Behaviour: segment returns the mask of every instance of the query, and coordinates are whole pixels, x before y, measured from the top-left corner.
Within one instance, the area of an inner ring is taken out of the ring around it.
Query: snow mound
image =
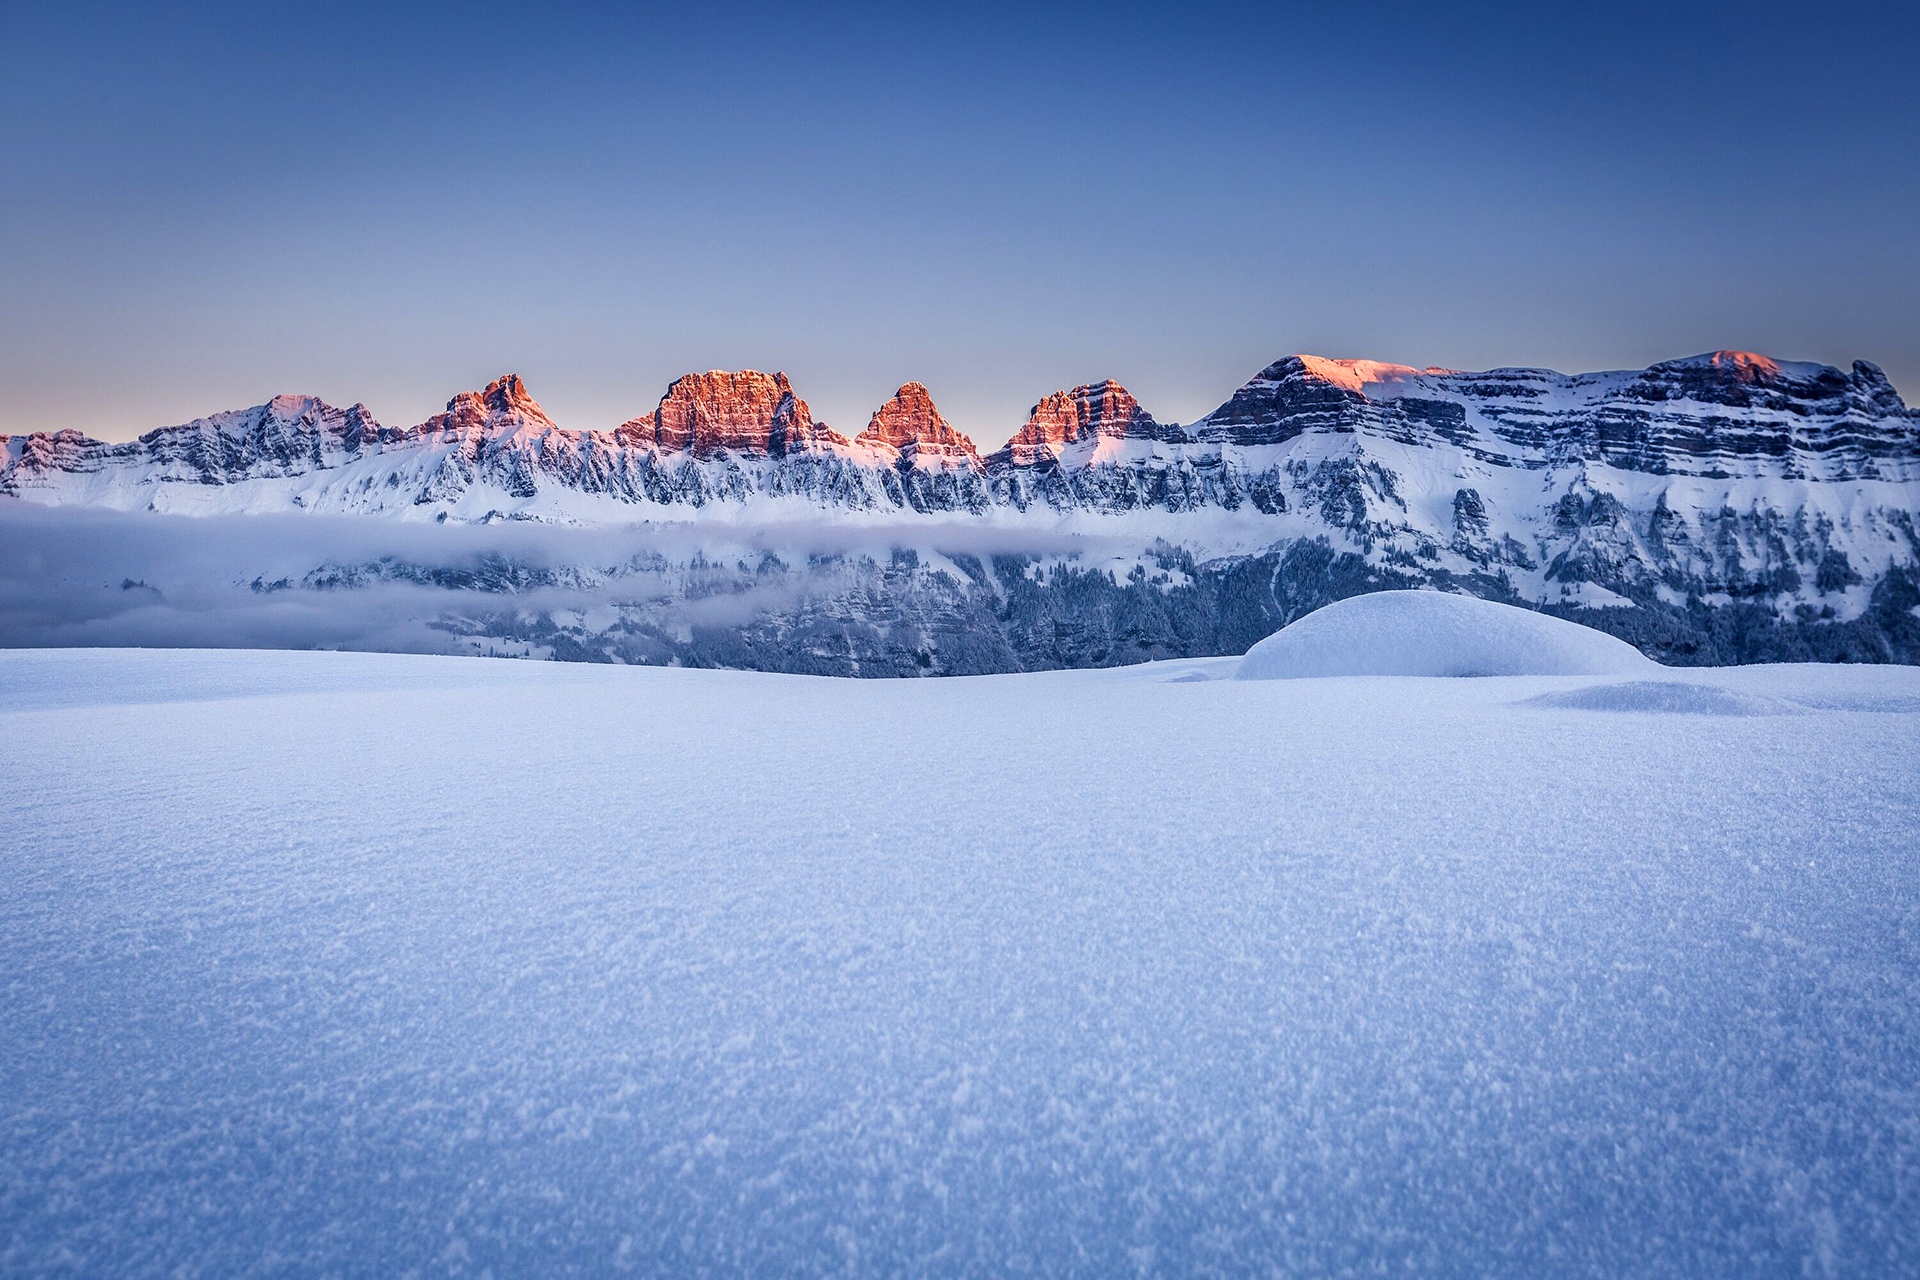
[[[1548,708],[1640,713],[1744,716],[1803,714],[1808,708],[1786,699],[1742,693],[1714,686],[1675,681],[1637,681],[1542,694],[1522,701],[1519,705]]]
[[[1657,666],[1627,643],[1594,629],[1522,608],[1437,591],[1403,590],[1369,594],[1340,601],[1305,616],[1252,647],[1240,663],[1237,679],[1279,679],[1337,676],[1543,676],[1642,674]]]

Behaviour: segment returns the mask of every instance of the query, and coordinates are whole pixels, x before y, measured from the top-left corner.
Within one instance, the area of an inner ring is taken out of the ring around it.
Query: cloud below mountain
[[[571,527],[519,522],[490,525],[433,524],[321,516],[221,516],[186,518],[0,503],[0,540],[10,551],[0,562],[0,647],[63,646],[334,648],[404,652],[472,652],[435,621],[463,613],[589,611],[612,603],[647,603],[664,626],[739,626],[765,611],[791,606],[807,589],[807,566],[820,558],[888,558],[897,547],[973,556],[1110,554],[1127,544],[1118,538],[969,524],[861,525],[790,520],[754,526],[658,525]],[[711,562],[730,576],[749,578],[753,565],[769,555],[800,570],[697,599],[677,599],[646,566]],[[354,577],[353,570],[383,564],[443,582]],[[491,571],[507,577],[491,589],[459,585]]]

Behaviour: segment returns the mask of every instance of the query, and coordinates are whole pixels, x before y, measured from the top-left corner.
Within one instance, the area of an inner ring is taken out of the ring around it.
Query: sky
[[[605,429],[652,407],[676,375],[711,368],[785,369],[818,417],[852,434],[901,382],[924,381],[947,417],[984,447],[1002,442],[1045,392],[1113,376],[1162,421],[1192,421],[1273,359],[1293,351],[1458,367],[1626,368],[1725,347],[1838,364],[1869,358],[1920,399],[1920,10],[1909,6],[1142,6],[635,7],[543,5],[96,6],[4,0],[0,19],[0,434],[71,427],[110,440],[293,391],[367,406],[388,425],[417,424],[455,394],[513,370],[562,426]]]

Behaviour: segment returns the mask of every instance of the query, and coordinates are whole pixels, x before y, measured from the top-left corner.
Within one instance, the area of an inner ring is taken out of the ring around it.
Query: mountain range
[[[858,636],[797,642],[795,627],[851,628],[881,637],[849,663],[862,671],[953,671],[1089,664],[1239,649],[1326,600],[1382,586],[1429,585],[1540,607],[1600,625],[1668,661],[1743,661],[1777,657],[1920,661],[1920,419],[1872,363],[1839,369],[1726,350],[1631,371],[1570,375],[1524,368],[1469,372],[1297,355],[1275,361],[1195,423],[1161,423],[1112,380],[1047,394],[1002,448],[986,454],[942,416],[924,385],[901,386],[852,437],[816,420],[783,373],[711,372],[678,378],[653,410],[604,431],[558,427],[512,374],[449,400],[445,411],[412,428],[385,427],[366,410],[293,395],[108,444],[70,430],[0,438],[0,500],[178,514],[334,513],[462,523],[648,524],[728,531],[793,520],[888,526],[901,554],[833,565],[774,563],[805,578],[794,602],[732,626],[720,656],[673,632],[638,619],[541,646],[562,655],[832,669],[792,655],[862,651]],[[1127,545],[1124,554],[942,554],[962,528],[1073,532]],[[444,565],[314,566],[324,584],[437,573]],[[577,566],[569,582],[618,580],[618,564]],[[764,584],[765,559],[737,563],[741,584]],[[704,560],[698,591],[729,588]]]

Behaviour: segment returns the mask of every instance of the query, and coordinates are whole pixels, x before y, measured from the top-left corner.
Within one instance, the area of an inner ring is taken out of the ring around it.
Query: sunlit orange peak
[[[1767,378],[1777,375],[1780,371],[1778,363],[1770,358],[1756,353],[1744,351],[1724,350],[1712,353],[1708,361],[1713,367],[1733,370],[1744,379]]]
[[[1298,358],[1307,372],[1320,379],[1359,392],[1368,384],[1398,381],[1423,375],[1443,375],[1453,371],[1434,367],[1423,370],[1401,365],[1365,359],[1334,359],[1302,354]]]

